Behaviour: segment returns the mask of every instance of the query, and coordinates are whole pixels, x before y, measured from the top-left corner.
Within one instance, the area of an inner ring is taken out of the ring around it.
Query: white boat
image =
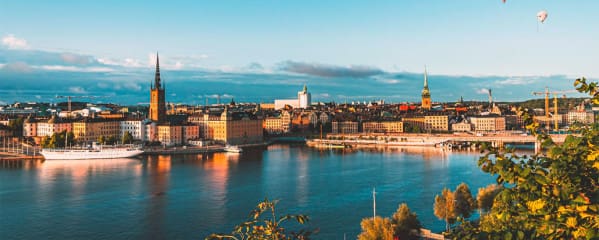
[[[134,148],[128,148],[121,147],[117,148],[102,148],[96,149],[92,148],[88,149],[42,149],[41,153],[45,159],[50,160],[54,160],[58,159],[63,160],[88,159],[99,159],[122,158],[127,158],[136,156],[142,154],[143,150],[138,149]]]
[[[243,151],[241,147],[228,145],[223,149],[227,152],[236,153],[241,153]]]

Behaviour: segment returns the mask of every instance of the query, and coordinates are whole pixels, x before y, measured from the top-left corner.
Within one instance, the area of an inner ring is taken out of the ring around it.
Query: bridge
[[[328,139],[314,140],[314,142],[321,144],[365,145],[374,144],[379,145],[402,146],[436,146],[448,142],[488,142],[495,147],[502,147],[509,143],[516,144],[535,144],[535,152],[540,152],[541,148],[541,143],[537,140],[536,136],[531,135],[499,134],[481,135],[459,134],[388,134],[366,133],[360,134],[333,134],[327,135]],[[567,134],[551,134],[550,136],[554,142],[559,144],[564,142]]]

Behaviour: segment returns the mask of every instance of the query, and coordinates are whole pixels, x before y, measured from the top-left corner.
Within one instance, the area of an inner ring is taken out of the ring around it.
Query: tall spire
[[[162,87],[161,84],[160,74],[159,63],[159,56],[157,51],[156,62],[156,67],[155,80],[154,84],[156,88],[160,89]]]
[[[427,75],[426,64],[424,67],[424,87],[425,89],[428,88],[428,80]]]

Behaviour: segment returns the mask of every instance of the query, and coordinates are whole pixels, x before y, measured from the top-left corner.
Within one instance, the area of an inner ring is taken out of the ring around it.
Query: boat
[[[128,158],[136,156],[142,154],[143,150],[137,148],[127,147],[118,147],[114,148],[95,148],[73,149],[42,149],[41,153],[46,160],[54,160],[58,159],[63,160],[90,159],[100,159],[123,158]]]
[[[243,149],[237,146],[228,145],[223,149],[227,152],[236,153],[240,153],[244,150]]]

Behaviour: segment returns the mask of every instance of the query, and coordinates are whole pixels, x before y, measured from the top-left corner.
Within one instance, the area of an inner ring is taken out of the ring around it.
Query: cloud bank
[[[329,78],[364,78],[382,74],[386,73],[380,69],[372,67],[366,66],[360,66],[358,65],[346,67],[331,65],[315,63],[310,63],[290,61],[286,61],[281,63],[279,69],[283,71],[314,76]]]

